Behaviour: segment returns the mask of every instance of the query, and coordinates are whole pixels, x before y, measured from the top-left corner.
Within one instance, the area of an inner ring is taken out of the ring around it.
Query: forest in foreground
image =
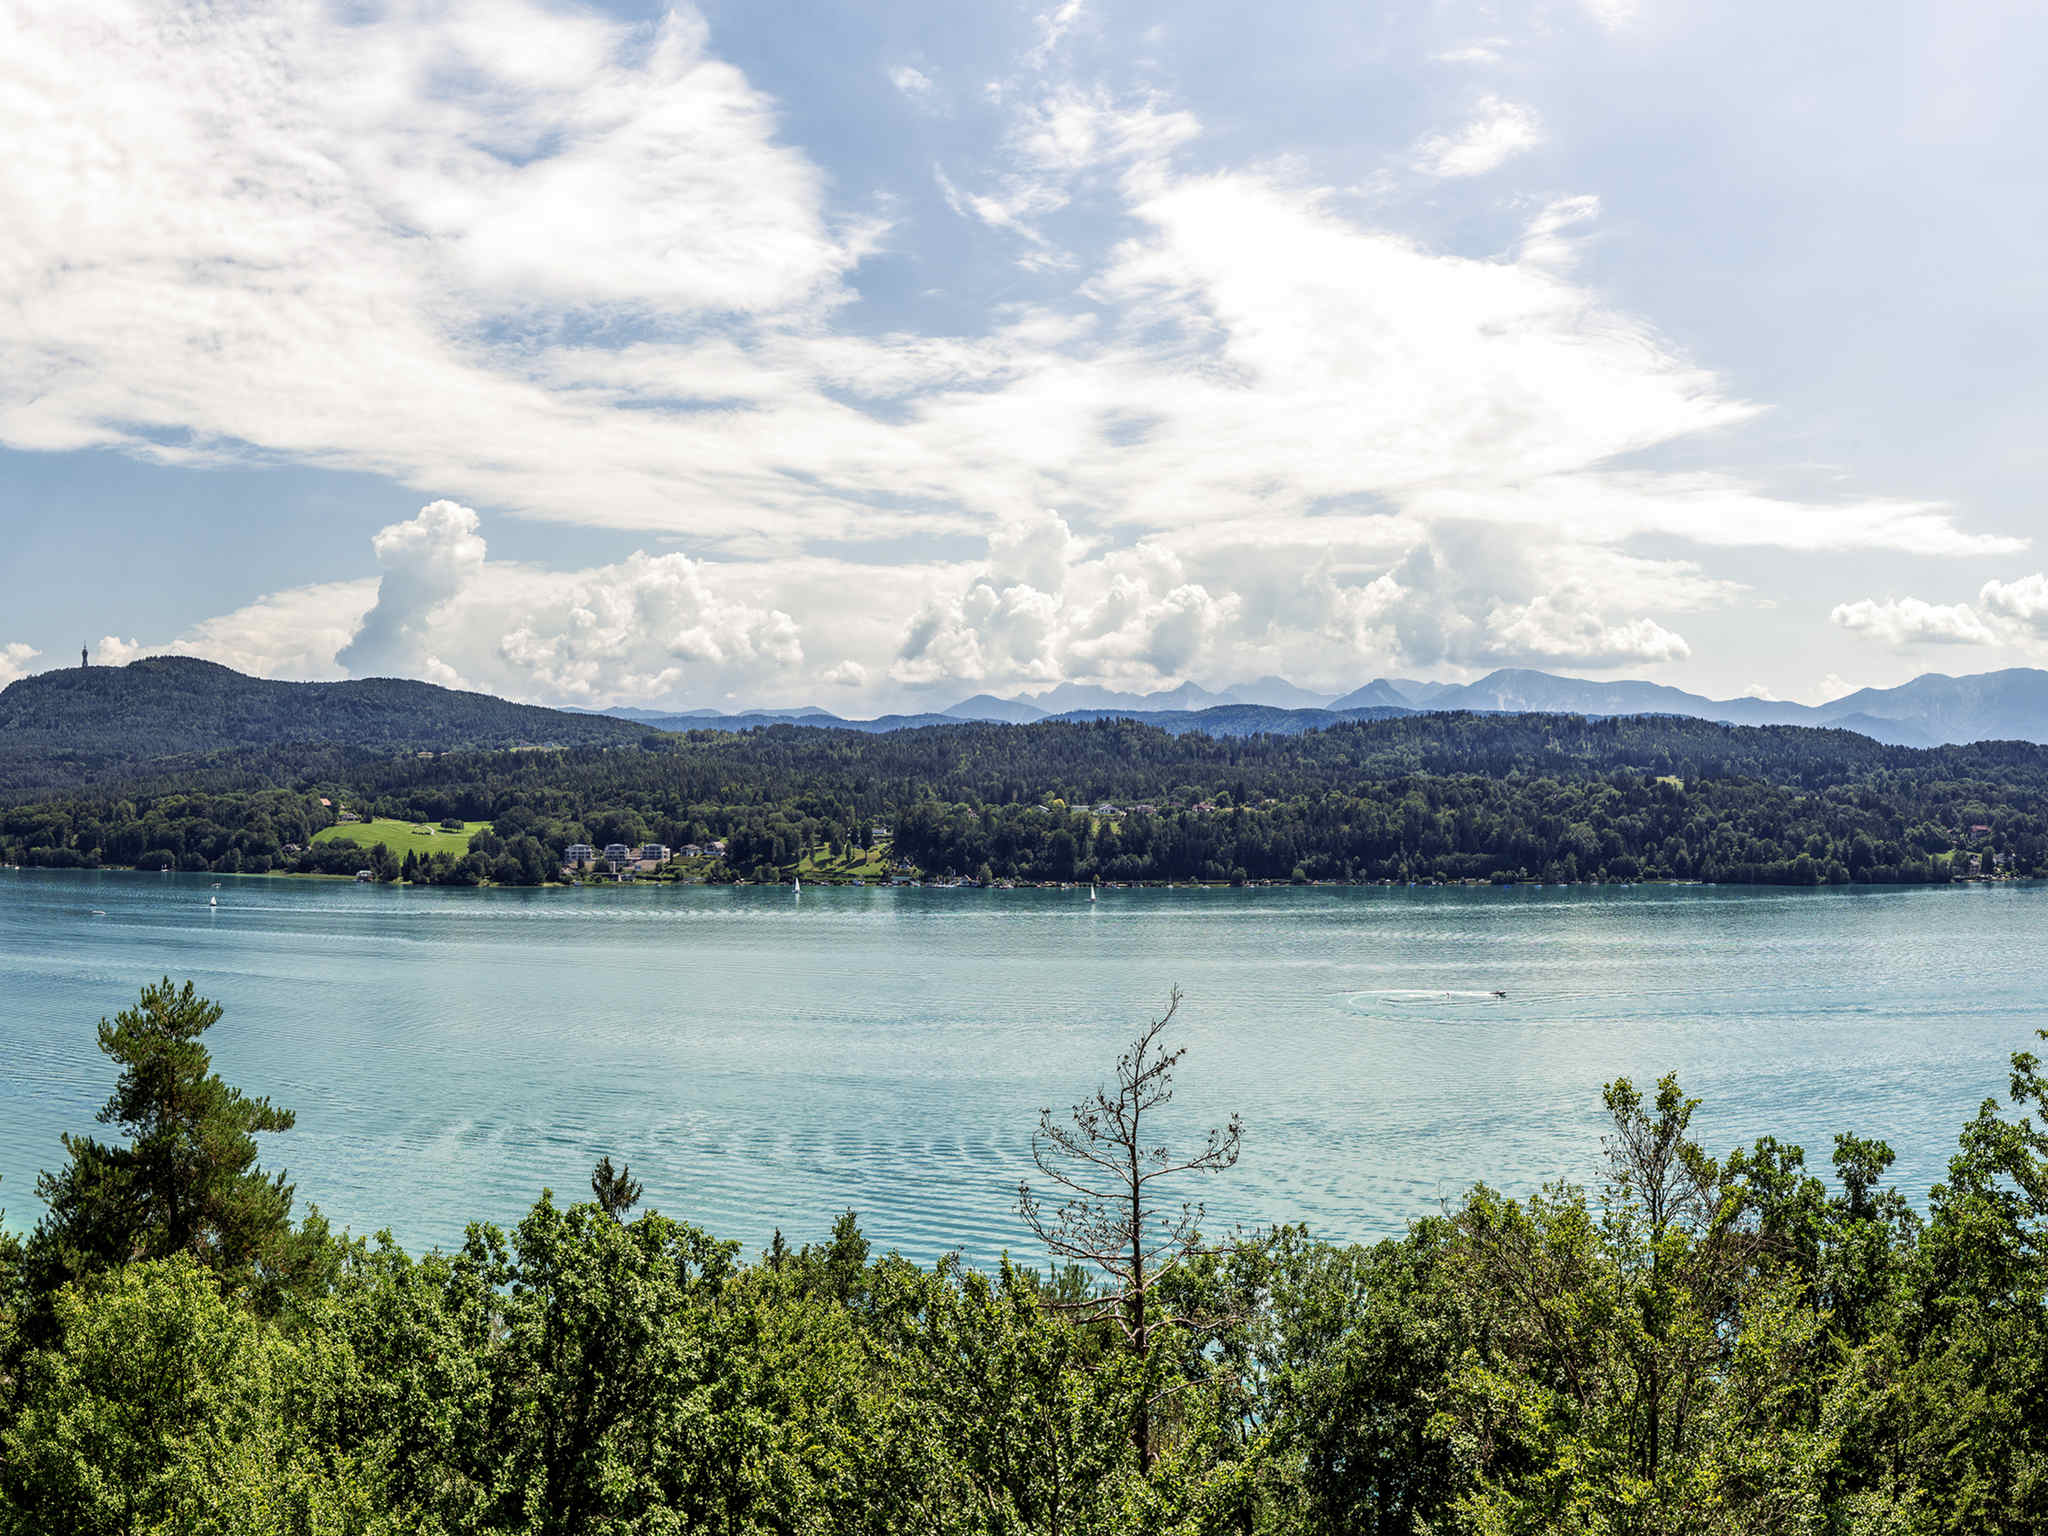
[[[26,1240],[0,1239],[0,1533],[135,1533],[1015,1533],[1798,1533],[1802,1536],[2035,1533],[2048,1528],[2048,1079],[2030,1052],[1963,1128],[1945,1181],[1913,1199],[1886,1183],[1890,1149],[1860,1133],[1838,1136],[1822,1170],[1771,1137],[1717,1157],[1697,1142],[1680,1084],[1608,1084],[1603,1180],[1512,1196],[1483,1186],[1373,1246],[1331,1245],[1295,1227],[1205,1233],[1195,1201],[1259,1132],[1216,1105],[1217,1128],[1184,1147],[1154,1149],[1177,1058],[1171,1004],[1115,1065],[1074,1063],[1074,1112],[1020,1118],[1019,1257],[986,1271],[871,1252],[850,1212],[822,1242],[752,1254],[644,1203],[629,1170],[601,1160],[583,1201],[542,1197],[511,1231],[477,1223],[457,1251],[409,1255],[387,1240],[338,1234],[259,1161],[256,1137],[289,1132],[291,1112],[221,1081],[203,1042],[220,1009],[167,979],[98,1029],[119,1078],[95,1136],[67,1135],[38,1187],[47,1212]]]
[[[574,844],[725,844],[718,862],[693,872],[720,880],[781,880],[887,841],[894,860],[927,876],[1030,881],[1579,880],[1677,879],[1803,885],[2048,875],[2048,748],[2016,742],[1924,749],[1889,747],[1845,731],[1729,726],[1665,717],[1437,714],[1348,724],[1289,736],[1177,736],[1130,720],[940,726],[880,735],[791,725],[737,733],[640,734],[631,744],[422,752],[298,742],[147,760],[81,758],[68,779],[44,749],[0,763],[0,861],[35,866],[354,874],[452,884],[547,882]],[[435,854],[410,868],[370,833],[315,845],[345,810],[408,825],[490,823],[460,854]]]

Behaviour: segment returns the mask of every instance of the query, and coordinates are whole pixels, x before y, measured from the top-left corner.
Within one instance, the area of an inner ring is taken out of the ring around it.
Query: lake
[[[1694,1126],[1716,1153],[1767,1131],[1801,1143],[1822,1170],[1836,1130],[1886,1137],[1899,1153],[1896,1177],[1917,1198],[1942,1174],[1958,1130],[2048,1018],[2040,987],[2048,886],[1762,890],[1727,888],[1296,889],[1079,891],[649,887],[467,891],[250,877],[0,871],[0,1202],[15,1229],[34,1222],[34,1172],[60,1161],[59,1133],[88,1130],[113,1081],[92,1029],[160,975],[192,979],[227,1011],[206,1041],[229,1081],[297,1111],[297,1129],[263,1141],[266,1166],[288,1168],[301,1198],[361,1233],[387,1226],[408,1247],[456,1243],[469,1219],[516,1220],[544,1185],[580,1198],[600,1152],[630,1161],[652,1204],[758,1249],[778,1226],[794,1242],[819,1239],[849,1206],[879,1247],[988,1259],[1007,1246],[1038,1261],[1011,1210],[1039,1107],[1068,1105],[1110,1071],[1119,1048],[1176,983],[1185,993],[1175,1128],[1185,1135],[1239,1111],[1248,1129],[1241,1166],[1206,1183],[1212,1224],[1289,1220],[1339,1239],[1393,1233],[1480,1178],[1519,1193],[1555,1176],[1596,1177],[1602,1082],[1675,1070],[1703,1104]]]

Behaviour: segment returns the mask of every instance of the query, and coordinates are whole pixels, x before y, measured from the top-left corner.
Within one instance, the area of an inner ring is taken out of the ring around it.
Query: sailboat
[[[217,908],[218,904],[218,898],[209,896],[209,906],[212,908]]]
[[[1090,891],[1090,898],[1091,902],[1097,901],[1095,884],[1091,882]]]
[[[801,891],[801,886],[800,875],[793,877],[793,895],[800,897]]]

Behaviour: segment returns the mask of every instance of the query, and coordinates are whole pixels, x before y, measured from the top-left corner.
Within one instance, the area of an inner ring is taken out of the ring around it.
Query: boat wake
[[[1350,993],[1349,1000],[1354,1006],[1362,1008],[1397,1007],[1434,1008],[1483,1006],[1498,1004],[1508,1000],[1508,993],[1498,989],[1376,989]]]

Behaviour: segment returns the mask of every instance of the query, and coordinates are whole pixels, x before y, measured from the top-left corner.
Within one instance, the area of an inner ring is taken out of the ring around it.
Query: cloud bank
[[[1073,61],[1095,21],[1076,0],[1047,8],[1011,74],[984,92],[992,147],[936,168],[946,217],[1000,245],[1025,283],[970,296],[947,328],[859,321],[863,264],[918,238],[895,199],[836,189],[784,134],[778,104],[719,55],[704,18],[685,6],[648,25],[514,0],[392,4],[370,16],[299,0],[169,13],[139,0],[18,0],[1,74],[0,273],[23,302],[0,307],[0,443],[52,451],[104,446],[175,464],[288,461],[381,473],[434,499],[377,536],[365,578],[264,595],[168,643],[279,676],[400,672],[567,701],[708,702],[737,689],[840,689],[891,702],[957,682],[996,687],[1072,679],[1147,686],[1269,669],[1335,688],[1382,670],[1519,663],[1644,668],[1686,659],[1685,617],[1747,600],[1707,563],[1732,548],[1971,557],[2013,554],[2025,541],[1971,532],[1948,503],[1893,497],[1803,498],[1731,470],[1642,468],[1676,445],[1690,464],[1761,407],[1575,275],[1600,199],[1583,189],[1543,189],[1504,252],[1461,253],[1396,226],[1286,161],[1228,163],[1198,116],[1162,89],[1088,74]],[[1389,165],[1445,194],[1529,166],[1546,130],[1534,107],[1480,94],[1457,126],[1392,149]],[[678,547],[596,570],[551,572],[489,560],[477,506],[499,515],[628,530]],[[1837,626],[1894,645],[2039,632],[2034,596],[1977,605],[1842,604]],[[941,95],[930,72],[898,63],[888,89],[926,108]]]

